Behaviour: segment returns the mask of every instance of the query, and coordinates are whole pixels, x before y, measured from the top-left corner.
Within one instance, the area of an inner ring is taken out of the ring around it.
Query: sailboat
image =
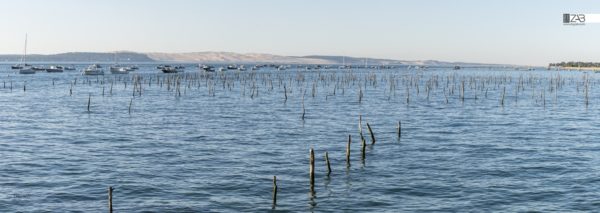
[[[129,72],[130,71],[128,67],[122,66],[119,63],[118,65],[117,52],[115,52],[114,55],[115,64],[109,68],[112,75],[113,74],[128,74]]]
[[[101,66],[97,64],[93,64],[84,69],[82,74],[85,75],[104,75],[104,72]]]
[[[24,53],[22,58],[21,59],[21,64],[22,66],[19,71],[19,74],[35,74],[35,72],[29,64],[28,66],[25,62],[26,57],[27,41],[27,33],[25,39]]]
[[[342,66],[339,66],[338,69],[347,69],[351,67],[349,66],[347,66],[345,62],[345,56],[342,57],[342,63],[343,61]]]

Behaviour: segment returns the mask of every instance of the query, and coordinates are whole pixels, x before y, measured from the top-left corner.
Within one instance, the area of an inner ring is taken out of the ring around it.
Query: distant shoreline
[[[600,71],[600,67],[558,67],[559,69],[564,70],[577,70],[594,71]]]

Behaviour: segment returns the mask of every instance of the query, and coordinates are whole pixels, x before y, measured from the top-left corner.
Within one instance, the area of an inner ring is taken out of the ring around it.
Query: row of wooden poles
[[[390,73],[379,75],[372,73],[357,74],[350,71],[341,74],[335,73],[273,73],[220,73],[216,74],[202,73],[191,73],[172,75],[144,74],[138,74],[130,76],[122,76],[87,78],[74,78],[69,84],[68,93],[71,97],[76,85],[90,85],[94,82],[102,86],[101,93],[105,96],[105,89],[112,97],[113,91],[113,86],[121,82],[125,91],[130,84],[132,97],[142,96],[144,90],[154,85],[173,93],[177,97],[185,95],[188,90],[203,87],[207,89],[209,96],[215,96],[216,90],[222,85],[222,92],[231,91],[237,85],[242,96],[248,95],[253,99],[259,96],[260,88],[261,94],[277,91],[273,88],[277,86],[281,89],[284,104],[295,89],[299,90],[302,100],[302,118],[305,117],[304,97],[309,89],[311,98],[316,98],[319,90],[326,92],[325,100],[340,93],[344,96],[346,90],[356,89],[359,104],[363,102],[367,91],[372,88],[377,89],[380,84],[385,96],[389,100],[405,87],[405,101],[408,106],[415,97],[422,96],[428,101],[437,94],[444,94],[440,97],[447,105],[455,93],[460,102],[464,102],[467,97],[476,101],[483,97],[488,98],[488,90],[498,92],[498,102],[500,106],[504,106],[507,98],[512,96],[516,104],[520,95],[524,96],[527,88],[531,93],[530,97],[535,103],[545,107],[547,99],[547,93],[554,99],[554,103],[558,103],[558,92],[566,83],[575,84],[577,89],[577,93],[582,95],[582,99],[586,107],[590,104],[589,97],[598,81],[587,74],[583,75],[579,81],[576,77],[565,78],[559,74],[544,78],[533,75],[527,77],[522,75],[517,78],[509,76],[481,76],[475,75],[469,76],[452,73],[445,75],[431,75],[428,79],[418,74],[412,73]],[[13,89],[13,81],[3,81],[3,88]],[[23,80],[22,91],[28,91],[29,83]],[[514,92],[509,91],[512,85]],[[543,86],[544,81],[549,86]],[[51,86],[55,85],[54,78]],[[88,103],[92,100],[89,96]],[[386,83],[389,89],[385,89]]]
[[[315,158],[314,149],[310,147],[309,154],[309,191],[312,197],[315,193]],[[362,125],[362,116],[359,116],[359,133],[362,146],[361,147],[361,159],[363,163],[366,158],[366,140],[363,134]],[[351,151],[352,136],[348,134],[348,139],[345,151],[346,153],[345,158],[346,166],[348,169],[351,165],[350,161]],[[273,175],[272,209],[275,209],[277,202],[277,196],[278,190],[277,181],[277,177]],[[325,163],[327,171],[326,175],[329,176],[332,172],[328,153],[327,150],[324,154]],[[374,145],[376,142],[375,135],[370,125],[367,121],[366,125],[371,139],[371,145]],[[402,136],[402,130],[401,121],[398,121],[396,131],[398,139]]]
[[[309,154],[309,188],[311,195],[315,195],[315,158],[314,149],[310,147]],[[363,135],[362,126],[362,116],[359,116],[359,132],[361,139],[362,144],[361,155],[361,159],[364,161],[366,157],[365,151],[366,145],[366,140]],[[277,176],[273,176],[272,204],[273,210],[277,204],[277,192],[278,194]],[[109,213],[113,213],[113,194],[114,188],[110,185],[108,188],[108,205]],[[348,140],[346,148],[346,167],[349,168],[350,166],[350,157],[351,153],[350,146],[352,142],[351,135],[348,135]],[[326,151],[324,155],[327,171],[326,175],[328,176],[332,173],[328,152]],[[370,135],[371,141],[371,145],[374,145],[376,142],[375,135],[369,123],[367,121],[366,125]],[[397,136],[399,138],[401,137],[402,133],[401,121],[399,121],[396,128]]]

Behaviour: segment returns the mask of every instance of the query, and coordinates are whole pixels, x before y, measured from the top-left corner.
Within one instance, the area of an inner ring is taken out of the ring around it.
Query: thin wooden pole
[[[364,161],[366,157],[365,148],[366,150],[366,142],[363,138],[362,140],[362,144],[361,153],[362,160]]]
[[[350,136],[349,134],[348,139],[346,150],[346,163],[347,167],[350,167],[350,152],[351,138],[351,134]]]
[[[366,124],[371,137],[372,144],[375,144],[376,142],[374,134],[371,128],[369,123],[367,122]]]
[[[109,186],[108,191],[108,199],[109,209],[109,213],[113,213],[113,205],[112,200],[113,196],[112,195],[114,188]]]
[[[91,94],[89,94],[88,102],[87,107],[87,111],[90,112],[91,97]]]
[[[273,208],[275,208],[277,201],[277,193],[278,189],[276,176],[274,176],[273,179]]]
[[[284,95],[285,99],[284,104],[287,100],[287,89],[285,83],[284,86]]]
[[[397,132],[398,139],[399,138],[401,138],[401,121],[398,121]]]
[[[310,191],[313,192],[314,192],[314,178],[315,178],[314,174],[315,170],[314,163],[315,163],[314,158],[314,151],[312,147],[310,150],[310,162],[309,169],[310,187]]]
[[[364,137],[362,129],[362,117],[363,116],[359,115],[359,131],[361,140],[363,141],[365,140]]]
[[[329,176],[331,172],[330,161],[328,156],[328,152],[325,152],[325,159],[327,167],[327,172],[328,170],[327,175]]]
[[[132,97],[129,104],[128,113],[131,114],[131,110],[132,102],[133,98]]]

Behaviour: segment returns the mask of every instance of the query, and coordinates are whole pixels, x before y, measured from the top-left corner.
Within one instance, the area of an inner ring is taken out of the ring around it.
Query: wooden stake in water
[[[361,140],[362,141],[366,140],[364,138],[364,137],[362,129],[362,117],[363,116],[359,115],[359,132]]]
[[[113,205],[112,200],[113,196],[112,195],[114,188],[109,186],[108,191],[108,201],[109,213],[112,213],[113,211]]]
[[[366,124],[371,137],[372,143],[372,144],[376,144],[374,143],[376,142],[374,134],[371,128],[369,123],[367,122]]]
[[[278,189],[276,176],[274,176],[273,179],[273,204],[272,202],[273,208],[275,208],[277,200],[277,191]]]
[[[90,112],[91,97],[91,94],[89,94],[88,102],[87,107],[87,111]]]
[[[327,167],[327,172],[328,170],[327,175],[329,176],[331,172],[330,161],[328,156],[328,152],[325,152],[325,159]]]
[[[132,102],[133,98],[131,98],[129,105],[128,111],[130,115],[131,114],[131,110]]]
[[[305,112],[304,99],[305,91],[304,91],[302,99],[302,120],[304,120],[305,116]]]
[[[361,142],[362,145],[361,150],[361,157],[363,161],[365,160],[366,156],[365,150],[366,148],[366,140],[365,142],[364,137]]]
[[[312,147],[310,150],[310,158],[309,169],[310,187],[310,192],[313,193],[314,191],[314,178],[315,178],[314,174],[315,170],[314,163],[314,151]]]
[[[351,139],[351,135],[349,135],[346,149],[346,163],[347,167],[350,167],[350,153],[351,149],[350,151]]]
[[[287,89],[285,83],[284,86],[284,93],[285,99],[284,103],[287,102]]]
[[[401,121],[398,121],[397,130],[397,134],[398,138],[401,138]]]

